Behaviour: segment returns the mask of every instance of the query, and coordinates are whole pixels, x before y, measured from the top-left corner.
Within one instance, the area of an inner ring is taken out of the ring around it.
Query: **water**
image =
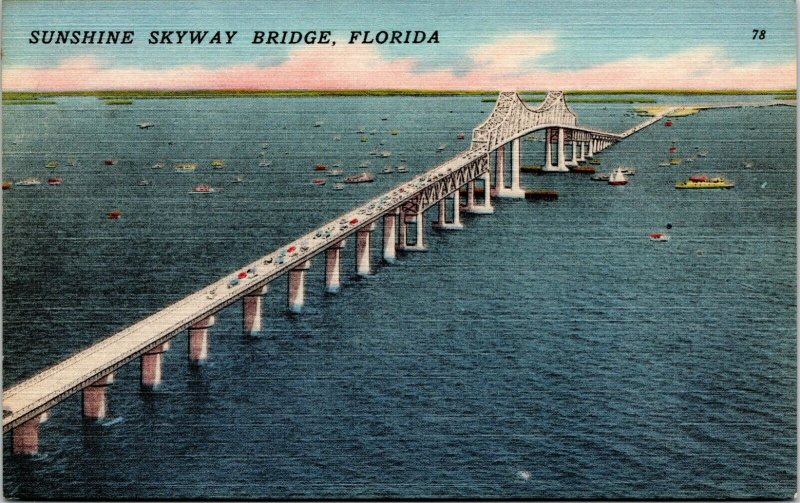
[[[318,257],[309,273],[306,311],[298,317],[285,314],[286,278],[274,282],[266,299],[264,332],[253,338],[242,336],[240,302],[222,311],[212,331],[210,361],[199,369],[187,366],[186,333],[177,336],[165,359],[163,386],[154,394],[139,391],[137,361],[121,368],[109,391],[110,417],[99,424],[83,424],[79,394],[57,405],[41,428],[40,454],[31,459],[10,456],[10,435],[4,437],[4,492],[7,497],[75,499],[258,498],[751,498],[786,498],[795,492],[796,217],[794,108],[709,110],[644,130],[601,154],[605,170],[624,162],[639,169],[627,186],[615,188],[579,175],[522,175],[523,186],[559,190],[558,202],[497,201],[494,215],[464,216],[466,231],[427,231],[429,253],[403,254],[395,266],[382,265],[378,245],[373,246],[373,277],[356,278],[352,242],[344,249],[342,293],[324,295],[323,261]],[[152,100],[112,108],[93,98],[58,98],[59,105],[4,107],[4,178],[47,177],[44,161],[59,159],[63,186],[16,187],[3,193],[4,388],[229,272],[468,146],[455,136],[481,122],[494,104],[460,98],[367,98]],[[339,191],[310,185],[313,164],[340,162],[348,174],[368,158],[377,181]],[[640,120],[625,114],[630,104],[572,104],[582,124],[622,131]],[[696,172],[723,175],[738,182],[730,191],[676,191],[674,182]],[[683,157],[705,148],[709,156],[677,166],[657,167],[674,139]],[[148,167],[158,160],[200,162],[195,174]],[[523,163],[542,163],[542,142],[524,141]],[[383,164],[407,159],[409,173],[380,175]],[[204,181],[222,189],[209,197],[189,194],[190,187]],[[646,235],[672,224],[670,243],[651,242]],[[393,151],[389,160],[368,156],[371,148]],[[263,141],[271,167],[257,167]],[[111,208],[124,212],[119,222],[104,218]],[[208,163],[225,158],[225,169],[212,171]],[[140,131],[134,124],[147,120],[158,126]],[[101,166],[106,157],[120,160],[116,167]],[[153,186],[137,186],[141,178],[153,179]]]

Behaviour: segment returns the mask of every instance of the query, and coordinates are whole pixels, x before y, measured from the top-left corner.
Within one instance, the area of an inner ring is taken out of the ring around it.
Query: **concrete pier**
[[[301,313],[304,305],[305,278],[306,272],[311,266],[311,260],[306,260],[291,270],[289,271],[288,292],[288,310],[293,313]]]
[[[512,180],[511,187],[501,197],[518,198],[525,198],[525,191],[521,188],[520,183],[521,159],[521,143],[520,138],[517,138],[512,141],[512,168],[511,172]]]
[[[209,329],[215,324],[215,316],[211,315],[201,320],[190,326],[188,330],[188,354],[189,362],[193,364],[198,364],[208,359],[209,350]],[[247,317],[248,303],[245,299],[244,308],[245,328],[248,324]]]
[[[496,151],[495,180],[495,192],[497,197],[506,197],[507,189],[505,185],[505,145],[500,145]]]
[[[148,390],[155,390],[162,382],[162,374],[163,354],[169,349],[170,343],[166,342],[153,348],[141,356],[141,388]]]
[[[446,196],[439,201],[439,220],[438,220],[432,224],[435,228],[447,230],[460,230],[464,228],[460,218],[460,194],[458,189],[452,194],[453,198],[453,217],[451,221],[447,221],[447,200],[449,196]]]
[[[406,215],[405,211],[399,209],[397,214],[398,230],[398,234],[397,249],[401,250],[405,250],[408,245],[408,240],[407,236],[408,232],[408,227],[406,219]]]
[[[33,455],[38,452],[39,442],[39,424],[42,422],[41,415],[32,418],[13,428],[12,433],[12,444],[13,453],[17,455]]]
[[[262,312],[263,296],[268,292],[268,284],[246,295],[243,300],[243,332],[248,335],[254,335],[261,331],[263,327],[262,322]]]
[[[341,288],[341,249],[346,245],[346,240],[343,239],[335,243],[326,250],[326,291],[329,293],[338,293]]]
[[[569,170],[566,163],[565,156],[565,151],[564,128],[558,128],[558,133],[557,164],[554,166],[549,158],[551,153],[551,147],[547,149],[546,161],[542,171],[551,172],[568,172]],[[548,140],[548,148],[549,146],[549,138]]]
[[[397,234],[397,214],[393,211],[384,215],[383,248],[383,258],[385,262],[392,264],[396,262]]]
[[[565,162],[565,165],[569,167],[573,167],[578,166],[577,147],[577,142],[572,140],[571,145],[571,159]]]
[[[490,172],[485,172],[482,177],[484,189],[484,200],[482,205],[474,205],[469,211],[470,213],[477,214],[490,214],[494,213],[494,209],[491,203],[491,195]]]
[[[554,167],[552,161],[552,145],[550,135],[550,129],[545,129],[545,160],[543,168],[544,171],[552,171]]]
[[[475,183],[473,179],[467,183],[467,190],[465,211],[471,211],[475,206]]]
[[[415,216],[415,231],[416,237],[414,245],[406,245],[405,250],[410,251],[428,251],[425,245],[424,236],[425,223],[424,218],[424,213],[420,207],[417,212]]]
[[[376,228],[375,224],[373,223],[358,230],[356,234],[356,271],[359,276],[367,276],[371,274],[371,234]]]
[[[113,381],[113,373],[101,378],[83,389],[82,394],[82,400],[83,418],[90,420],[98,420],[106,417],[108,412],[108,407],[106,393],[106,389]]]

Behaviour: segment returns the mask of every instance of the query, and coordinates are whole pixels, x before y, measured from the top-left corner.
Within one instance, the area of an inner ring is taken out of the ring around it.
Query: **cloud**
[[[66,58],[56,67],[8,66],[3,71],[3,88],[9,90],[179,89],[362,89],[377,88],[468,89],[653,89],[676,88],[699,89],[772,89],[795,88],[796,66],[794,61],[739,64],[730,59],[721,48],[705,46],[658,57],[635,56],[576,70],[550,70],[537,67],[536,59],[554,50],[554,38],[550,35],[534,35],[515,34],[473,49],[470,54],[473,62],[472,69],[459,74],[453,69],[423,70],[415,58],[388,59],[376,45],[308,46],[292,50],[284,61],[276,65],[238,64],[216,69],[200,65],[187,65],[166,69],[105,66],[101,60],[91,57]]]

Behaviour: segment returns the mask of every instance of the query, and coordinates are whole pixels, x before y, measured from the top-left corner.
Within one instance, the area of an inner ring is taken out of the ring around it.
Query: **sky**
[[[796,87],[796,2],[789,0],[550,0],[484,1],[428,0],[394,1],[210,0],[4,0],[2,10],[2,84],[4,90],[195,89],[500,89],[792,89]],[[127,45],[29,44],[32,30],[134,30],[134,43]],[[207,30],[238,31],[231,45],[148,45],[150,31]],[[251,43],[255,30],[331,30],[335,45],[268,45]],[[437,32],[439,44],[348,44],[351,30],[376,32],[386,30]],[[753,29],[766,31],[764,38],[753,40]]]

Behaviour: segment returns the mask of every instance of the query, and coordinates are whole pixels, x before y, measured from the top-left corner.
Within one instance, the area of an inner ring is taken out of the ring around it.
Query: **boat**
[[[441,151],[445,149],[447,146],[447,144],[443,143],[437,147],[437,151]]]
[[[397,171],[399,173],[403,173],[407,172],[407,165],[403,163],[402,162],[399,166],[398,164]]]
[[[48,161],[45,165],[46,168],[52,168],[50,169],[56,168],[60,165],[59,164],[57,161]]]
[[[371,155],[375,156],[379,153],[377,149],[374,148],[370,150],[369,155]]]
[[[185,163],[176,163],[174,167],[176,171],[181,172],[187,172],[194,171],[197,167],[197,163],[192,162],[189,162]]]
[[[610,185],[624,185],[628,183],[627,179],[623,173],[622,168],[618,168],[612,172],[609,178],[608,183]]]
[[[344,178],[344,183],[351,183],[349,184],[358,183],[365,183],[374,181],[374,177],[371,173],[367,172],[363,172],[356,175],[349,176]]]
[[[13,182],[9,180],[3,180],[2,185],[2,190],[6,190],[10,189],[13,185]]]
[[[117,161],[112,159],[105,159],[103,162],[104,165],[109,166],[113,166],[117,164]]]
[[[697,152],[697,156],[701,157],[705,157],[708,155],[708,151],[706,150],[700,150]]]
[[[321,127],[321,126],[323,123],[323,121],[317,121],[314,125],[314,127]]]
[[[387,121],[388,119],[388,117],[381,117],[382,122],[383,121]]]
[[[386,174],[390,174],[394,171],[392,166],[390,165],[388,165],[383,168],[382,173]]]
[[[391,156],[391,151],[387,150],[384,150],[378,153],[381,158],[387,158]]]
[[[588,161],[588,164],[594,165],[598,165],[601,164],[601,160],[599,159],[592,159]]]
[[[670,153],[674,153],[678,151],[677,147],[673,145],[674,146],[670,146],[668,150]]]
[[[397,129],[391,129],[389,132],[390,135],[395,135],[399,134],[399,130]]]
[[[152,181],[147,179],[141,179],[138,184],[140,186],[148,186],[152,185]]]
[[[164,167],[165,166],[165,162],[161,161],[158,161],[152,165],[151,168],[154,169],[160,169]]]
[[[679,158],[670,158],[669,163],[671,165],[676,165],[681,164],[682,160]]]
[[[263,149],[268,149],[269,145],[267,142],[266,142],[261,145],[262,150]]]
[[[341,140],[341,136],[339,135],[335,135],[331,138],[335,141],[337,141]]]
[[[356,133],[360,134],[364,134],[365,132],[365,128],[362,128],[356,131],[358,132]]]
[[[338,161],[333,164],[332,165],[333,168],[340,168],[341,166],[341,161]]]
[[[240,176],[235,176],[232,181],[234,183],[241,183],[243,182],[243,178]]]
[[[17,186],[36,186],[41,184],[41,180],[39,178],[33,177],[29,177],[24,179],[17,182],[16,183]]]
[[[192,193],[204,193],[202,194],[216,192],[216,189],[206,184],[202,184],[196,186],[192,188]]]
[[[343,190],[344,188],[344,184],[342,183],[335,183],[333,187],[333,190]]]
[[[67,161],[67,165],[73,167],[77,166],[78,162],[76,159],[70,159]]]
[[[461,140],[465,139],[465,133],[461,132],[457,134],[457,139]]]
[[[554,190],[548,189],[526,189],[525,192],[525,199],[532,200],[558,200],[558,192]]]
[[[659,163],[658,166],[662,167],[666,167],[670,166],[670,162],[671,161],[667,160]]]
[[[224,164],[224,160],[216,159],[214,160],[212,160],[210,164],[213,167],[223,167],[225,163]]]
[[[368,140],[368,136],[361,136],[360,141],[363,142],[367,142]]]
[[[635,169],[623,166],[618,166],[618,168],[621,172],[622,174],[627,176],[631,176],[636,174],[636,170]]]
[[[315,178],[317,179],[313,179],[311,183],[314,185],[319,186],[325,185],[326,181],[324,178]]]
[[[141,129],[147,129],[154,126],[155,124],[151,122],[141,122],[136,125]]]
[[[107,213],[106,215],[108,220],[115,220],[120,218],[122,214],[123,213],[119,210],[112,210],[108,212]]]
[[[707,177],[703,175],[693,175],[687,180],[677,182],[675,186],[676,189],[726,189],[735,187],[735,183],[722,177]]]
[[[571,169],[572,172],[577,173],[593,174],[597,171],[594,167],[588,166],[576,166]],[[541,171],[542,168],[539,168],[539,169],[534,171],[540,171]],[[530,172],[535,170],[531,169],[530,168]]]
[[[669,127],[673,125],[673,124],[671,120],[666,120],[664,123],[665,128],[666,127]]]
[[[654,241],[658,241],[665,242],[670,240],[670,236],[664,233],[656,232],[654,232],[649,234],[649,238]]]
[[[63,179],[62,178],[54,177],[50,177],[52,178],[48,178],[48,184],[51,185],[60,185],[63,181]]]
[[[315,171],[325,171],[327,168],[327,166],[323,164],[318,164],[313,167],[314,172]]]
[[[271,161],[267,160],[263,160],[259,162],[259,167],[268,167],[271,165]]]
[[[751,160],[747,160],[743,161],[743,166],[746,168],[753,168],[754,164],[755,163]]]
[[[335,169],[327,172],[328,176],[338,176],[342,174],[342,170],[340,169]]]

